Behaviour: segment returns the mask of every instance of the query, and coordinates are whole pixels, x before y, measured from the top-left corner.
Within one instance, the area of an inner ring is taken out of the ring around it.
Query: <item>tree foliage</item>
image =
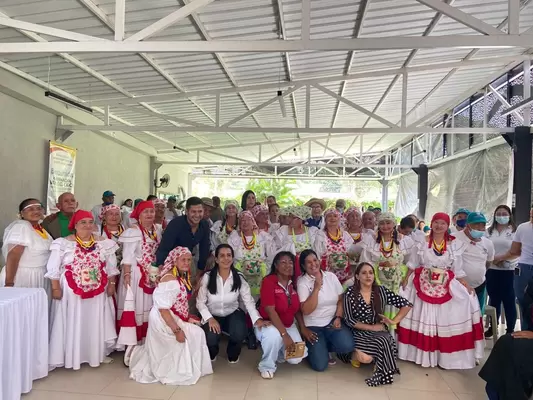
[[[270,194],[276,197],[277,204],[283,207],[297,204],[297,200],[292,193],[293,189],[295,189],[297,185],[296,180],[276,179],[252,179],[248,182],[247,189],[254,191],[256,195],[257,201],[264,203],[266,199]]]

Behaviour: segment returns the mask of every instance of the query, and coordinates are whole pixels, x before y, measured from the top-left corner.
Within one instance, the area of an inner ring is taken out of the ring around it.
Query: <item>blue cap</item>
[[[111,191],[108,190],[104,192],[102,196],[103,197],[113,197],[116,195]]]
[[[175,196],[171,196],[166,200],[171,201],[177,202],[175,201],[177,201],[177,199]]]
[[[486,224],[487,222],[486,218],[483,213],[479,212],[470,212],[472,213],[468,214],[467,220],[467,224],[473,224],[482,223]]]
[[[453,215],[453,217],[457,216],[459,214],[464,214],[469,215],[470,213],[470,211],[468,209],[464,208],[459,208]]]

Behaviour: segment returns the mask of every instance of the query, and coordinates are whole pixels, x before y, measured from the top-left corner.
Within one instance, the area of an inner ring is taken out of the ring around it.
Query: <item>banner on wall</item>
[[[68,192],[74,193],[75,173],[75,166],[77,149],[73,148],[51,141],[49,142],[49,168],[48,179],[47,202],[47,214],[58,211],[56,205],[58,201],[58,197],[63,193]]]

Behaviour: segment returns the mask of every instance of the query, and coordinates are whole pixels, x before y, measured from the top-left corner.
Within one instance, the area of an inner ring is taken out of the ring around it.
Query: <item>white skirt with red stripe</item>
[[[484,340],[481,314],[478,301],[475,294],[470,295],[465,287],[455,279],[451,280],[449,288],[451,299],[442,304],[435,304],[422,300],[418,295],[413,280],[416,274],[411,274],[405,290],[400,289],[400,295],[406,298],[413,304],[413,308],[401,322],[397,330],[398,338],[398,353],[399,359],[414,362],[424,367],[432,367],[439,366],[445,369],[470,369],[475,367],[476,361],[484,357]]]

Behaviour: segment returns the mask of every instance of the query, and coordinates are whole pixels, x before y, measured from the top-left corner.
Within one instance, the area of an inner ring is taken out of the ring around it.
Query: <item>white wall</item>
[[[54,139],[56,119],[56,115],[33,106],[0,92],[0,233],[15,218],[18,211],[18,205],[24,198],[35,197],[45,201],[48,166],[48,141]],[[146,197],[150,191],[149,178],[150,159],[148,155],[137,152],[99,134],[91,132],[76,132],[64,143],[78,149],[76,169],[75,194],[82,208],[90,208],[101,201],[101,195],[104,190],[113,190],[117,195],[116,203],[126,198]],[[173,173],[174,182],[179,182],[179,174]]]
[[[163,164],[158,171],[158,175],[160,179],[164,174],[169,174],[170,178],[170,185],[166,188],[162,188],[158,189],[158,194],[167,194],[174,195],[179,194],[178,188],[181,186],[185,192],[187,197],[194,195],[191,193],[189,193],[188,184],[188,180],[189,170],[176,165],[168,164]]]

